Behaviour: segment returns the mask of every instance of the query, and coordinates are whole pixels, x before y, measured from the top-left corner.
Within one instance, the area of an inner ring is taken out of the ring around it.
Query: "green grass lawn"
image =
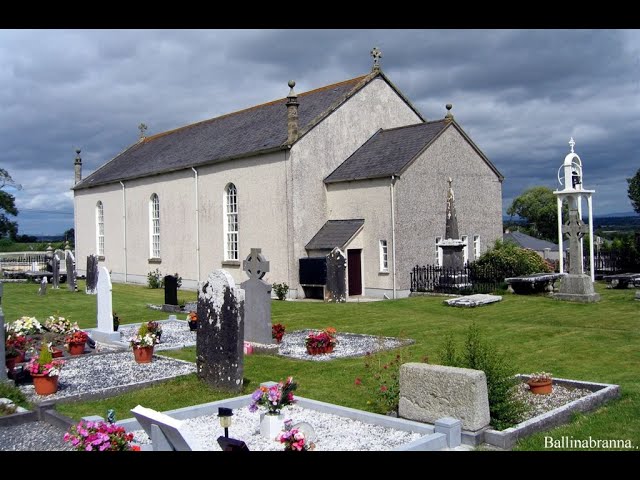
[[[634,290],[608,290],[598,283],[595,288],[602,296],[600,303],[587,305],[561,302],[541,296],[520,296],[505,294],[502,302],[473,309],[452,308],[442,304],[443,297],[423,297],[381,302],[334,304],[273,301],[272,322],[284,324],[289,331],[305,328],[335,327],[337,331],[412,338],[417,342],[403,350],[403,358],[419,359],[426,355],[435,364],[445,336],[451,334],[460,343],[473,320],[481,328],[484,337],[499,346],[519,372],[549,371],[557,377],[617,384],[621,386],[622,398],[607,405],[594,413],[576,416],[571,424],[522,440],[516,448],[526,450],[544,450],[544,436],[630,440],[640,447],[640,302],[634,301]],[[245,357],[245,393],[251,393],[261,381],[282,379],[291,374],[299,383],[298,395],[347,406],[374,411],[370,373],[365,367],[363,358],[317,362],[254,355]],[[232,395],[215,392],[192,375],[105,400],[58,405],[60,412],[75,418],[90,414],[104,415],[107,408],[115,408],[119,418],[129,417],[128,411],[139,403],[150,408],[165,410],[221,399]],[[40,318],[55,313],[68,317],[86,327],[95,326],[95,297],[63,290],[49,291],[46,297],[36,296],[37,285],[5,284],[4,308],[7,321],[26,314]],[[145,308],[146,303],[161,303],[163,291],[114,284],[114,308],[126,323],[160,318],[158,313]],[[165,354],[191,361],[195,361],[195,348],[187,348]],[[354,385],[355,377],[362,378],[363,386]],[[190,300],[196,293],[180,293]],[[395,351],[385,354],[389,359],[397,355]]]

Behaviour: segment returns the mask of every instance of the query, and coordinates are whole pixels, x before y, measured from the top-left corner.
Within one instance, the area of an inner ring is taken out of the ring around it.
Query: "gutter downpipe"
[[[191,167],[195,175],[194,179],[195,181],[195,202],[196,224],[196,248],[197,270],[197,278],[196,283],[200,282],[200,253],[199,230],[199,205],[198,182],[198,174],[197,170],[193,167]]]
[[[393,299],[396,299],[396,253],[395,230],[395,200],[394,187],[397,179],[395,175],[392,175],[391,178],[390,188],[391,204],[391,213],[392,235],[392,265],[393,263],[392,271],[393,293]]]
[[[125,186],[123,182],[119,180],[119,182],[122,187],[122,199],[123,209],[122,213],[123,219],[123,242],[124,264],[124,283],[127,284],[127,249],[126,244],[127,240],[126,212],[126,199]]]

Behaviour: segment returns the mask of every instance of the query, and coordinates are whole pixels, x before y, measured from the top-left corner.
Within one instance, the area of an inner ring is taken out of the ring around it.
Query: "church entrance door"
[[[348,280],[349,296],[358,295],[362,295],[362,286],[361,263],[361,249],[356,249],[352,250],[347,250],[348,256]]]

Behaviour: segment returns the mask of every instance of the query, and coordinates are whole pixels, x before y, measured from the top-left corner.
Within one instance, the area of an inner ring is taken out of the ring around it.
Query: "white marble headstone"
[[[112,285],[109,272],[106,267],[102,266],[99,270],[97,286],[97,330],[101,332],[114,333],[113,326],[112,295]]]

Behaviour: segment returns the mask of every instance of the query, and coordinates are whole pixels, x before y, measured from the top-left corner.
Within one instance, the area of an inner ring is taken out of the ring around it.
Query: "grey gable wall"
[[[396,252],[398,289],[408,289],[410,285],[410,270],[417,264],[435,264],[435,236],[444,236],[446,203],[448,185],[447,178],[452,177],[460,235],[469,235],[469,259],[473,260],[473,235],[481,235],[481,252],[492,246],[496,239],[502,238],[502,185],[496,174],[453,125],[450,125],[404,173],[396,185]]]
[[[328,219],[336,219],[345,218],[341,212],[328,210],[326,189],[323,180],[379,129],[414,124],[422,121],[414,112],[382,78],[376,78],[363,88],[313,129],[292,147],[288,161],[289,209],[289,229],[292,246],[289,259],[293,288],[298,288],[298,258],[308,256],[304,247]],[[368,228],[368,216],[356,218],[365,218],[364,231]],[[378,215],[374,207],[370,214]],[[365,252],[366,255],[379,254],[375,252]]]

